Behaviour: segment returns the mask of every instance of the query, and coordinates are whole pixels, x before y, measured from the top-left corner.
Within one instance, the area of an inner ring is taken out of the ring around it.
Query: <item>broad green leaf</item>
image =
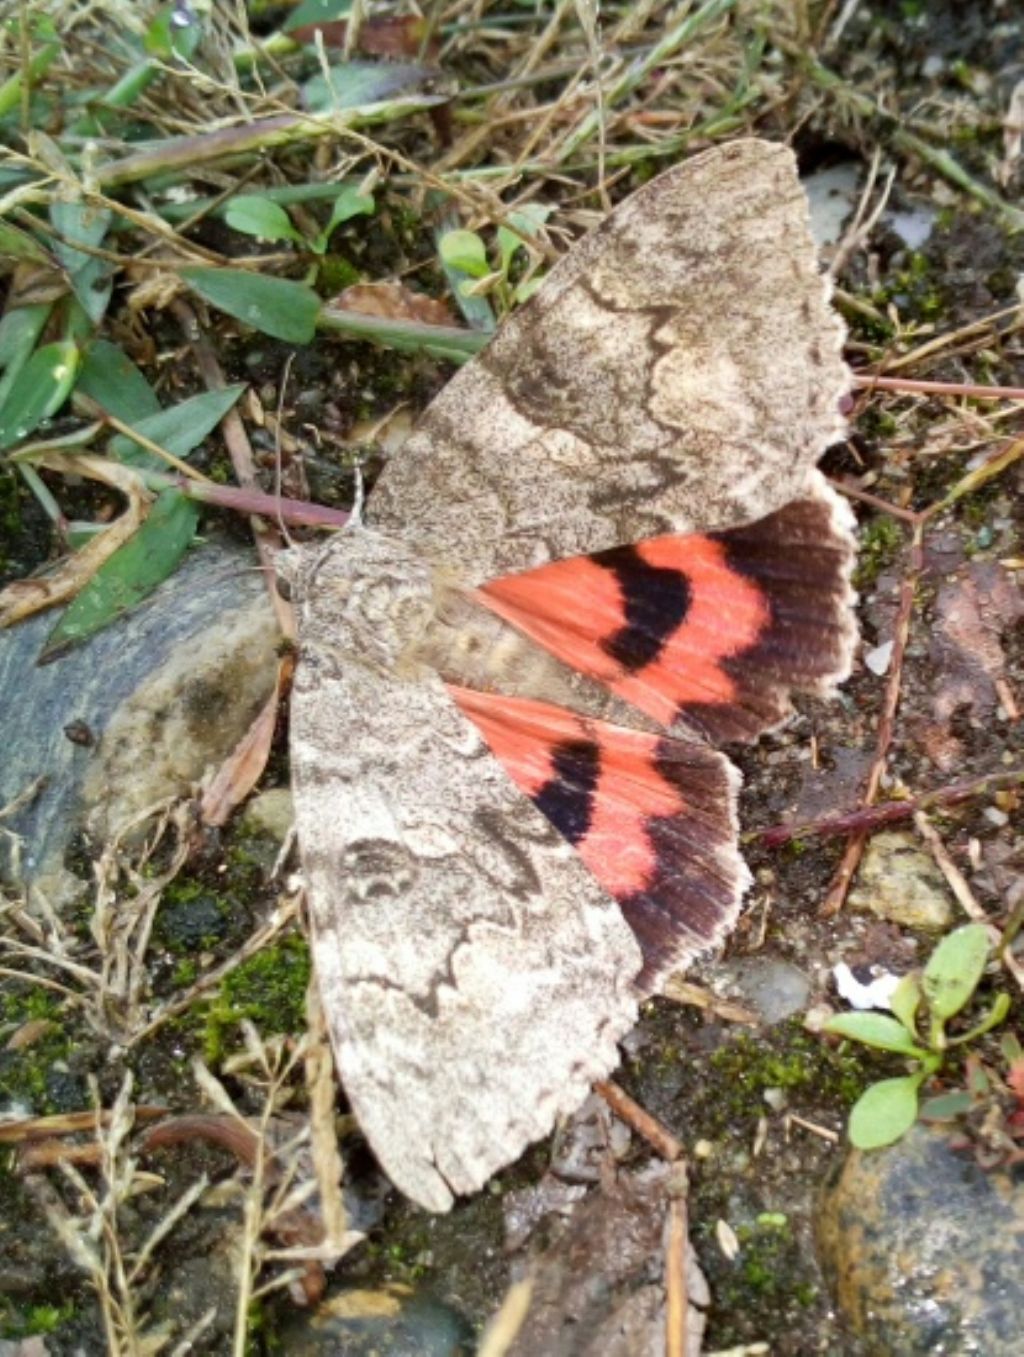
[[[77,298],[93,325],[98,324],[108,306],[113,284],[113,270],[108,262],[63,243],[57,243],[55,250],[67,273]],[[94,248],[101,244],[113,218],[109,210],[78,201],[56,201],[51,206],[50,219],[54,227],[68,240]]]
[[[144,49],[153,56],[163,61],[172,60],[176,55],[188,59],[193,55],[202,35],[195,11],[179,4],[163,6],[147,29],[143,39]]]
[[[464,318],[471,330],[488,337],[496,328],[495,316],[490,302],[485,295],[466,294],[465,284],[472,281],[470,275],[458,265],[446,259],[440,246],[446,235],[454,234],[456,228],[448,228],[444,223],[435,236],[438,252],[448,285]]]
[[[224,218],[229,226],[245,234],[267,242],[287,240],[303,243],[303,236],[296,229],[286,211],[276,203],[257,195],[238,195],[225,206]]]
[[[916,973],[912,972],[902,978],[889,999],[890,1009],[911,1034],[916,1031],[915,1021],[921,998],[920,980]]]
[[[971,923],[955,930],[942,939],[929,959],[922,976],[922,988],[933,1016],[941,1021],[946,1021],[961,1010],[973,994],[983,974],[990,950],[987,929],[980,923]]]
[[[0,409],[0,450],[27,438],[41,422],[57,412],[64,403],[74,385],[79,365],[79,351],[75,345],[66,341],[58,341],[37,349],[22,367],[11,386]]]
[[[133,421],[133,428],[178,458],[184,458],[208,435],[231,408],[245,389],[244,384],[235,384],[224,389],[201,393],[174,406]],[[124,464],[156,470],[168,470],[166,461],[125,435],[117,434],[108,443],[108,454]]]
[[[539,290],[545,280],[546,275],[535,275],[515,287],[513,295],[518,304],[523,304]]]
[[[31,355],[52,311],[52,303],[38,303],[23,307],[12,308],[0,320],[0,369],[4,370],[0,380],[0,410],[5,406],[10,391],[20,371]]]
[[[852,1108],[848,1125],[848,1134],[853,1145],[861,1150],[873,1149],[893,1144],[909,1130],[917,1118],[919,1078],[912,1076],[881,1081],[869,1087]]]
[[[303,0],[286,22],[285,31],[320,22],[324,22],[347,17],[351,9],[351,0]]]
[[[345,185],[334,202],[329,220],[326,226],[313,243],[314,250],[318,253],[323,253],[329,244],[330,238],[337,226],[357,215],[372,215],[375,209],[375,202],[373,196],[358,193],[358,185]]]
[[[553,209],[550,205],[539,203],[529,203],[508,214],[508,222],[528,237],[535,236]],[[526,242],[505,225],[498,227],[497,237],[500,255],[500,266],[502,273],[507,275],[511,259],[519,248],[527,248]]]
[[[955,1090],[926,1100],[921,1104],[919,1114],[922,1121],[943,1121],[950,1120],[971,1110],[972,1102],[970,1094],[963,1090]]]
[[[327,73],[314,75],[304,84],[302,92],[305,106],[313,113],[327,113],[385,103],[399,95],[413,93],[429,79],[436,78],[436,71],[416,63],[380,62],[354,60],[332,66]]]
[[[52,258],[40,243],[30,234],[4,220],[0,220],[0,256],[27,261],[52,267]]]
[[[850,1038],[879,1049],[895,1052],[917,1058],[922,1058],[928,1053],[917,1044],[904,1026],[894,1018],[876,1012],[857,1012],[837,1015],[824,1024],[823,1030],[829,1033]]]
[[[439,240],[439,253],[445,265],[452,267],[474,278],[486,276],[490,269],[483,240],[474,232],[463,229],[457,229],[445,233]]]
[[[12,367],[20,367],[29,357],[52,309],[50,303],[37,303],[8,310],[0,320],[0,369],[8,370]]]
[[[419,321],[405,320],[363,314],[328,305],[324,307],[320,320],[322,328],[402,350],[429,353],[456,363],[463,363],[480,351],[488,342],[490,335],[478,331],[464,330],[454,327],[429,325]]]
[[[97,339],[86,350],[75,390],[88,396],[112,416],[127,423],[135,424],[160,410],[160,403],[145,377],[119,346],[104,340]]]
[[[182,270],[183,279],[210,304],[258,330],[288,343],[307,344],[314,338],[321,302],[314,291],[301,283],[246,271],[221,268],[195,267]]]
[[[52,661],[74,645],[99,631],[138,604],[172,573],[193,539],[198,518],[198,506],[173,487],[161,492],[139,530],[105,562],[68,607],[46,641],[39,662]]]

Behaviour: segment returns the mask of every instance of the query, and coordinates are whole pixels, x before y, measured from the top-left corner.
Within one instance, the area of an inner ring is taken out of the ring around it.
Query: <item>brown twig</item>
[[[681,1183],[674,1189],[669,1206],[668,1236],[665,1253],[665,1289],[666,1293],[665,1344],[666,1357],[686,1357],[688,1347],[687,1338],[687,1320],[689,1308],[687,1277],[688,1253],[688,1216],[686,1196],[686,1179],[684,1170]]]
[[[661,1158],[669,1162],[675,1162],[683,1157],[683,1147],[666,1127],[637,1103],[623,1090],[611,1081],[597,1081],[594,1086],[595,1091],[603,1098],[613,1112],[643,1138]]]
[[[1024,388],[986,385],[974,383],[959,383],[878,376],[868,373],[856,373],[853,380],[857,386],[869,390],[882,390],[910,394],[932,394],[942,396],[955,396],[996,400],[1024,400]]]
[[[884,771],[893,735],[896,712],[899,704],[904,659],[909,636],[916,588],[923,566],[923,531],[925,518],[923,514],[914,525],[908,571],[902,583],[895,627],[891,668],[879,721],[875,753],[862,803],[868,807],[875,801]],[[866,833],[857,833],[849,840],[820,912],[826,918],[834,916],[842,907],[867,841]]]
[[[988,774],[969,781],[951,784],[903,801],[890,801],[878,805],[862,806],[853,811],[791,825],[779,824],[751,832],[744,836],[745,841],[759,840],[773,850],[796,839],[839,836],[854,834],[868,834],[887,825],[914,817],[919,812],[956,804],[983,796],[996,789],[1024,782],[1024,769],[1015,769],[1002,773]]]

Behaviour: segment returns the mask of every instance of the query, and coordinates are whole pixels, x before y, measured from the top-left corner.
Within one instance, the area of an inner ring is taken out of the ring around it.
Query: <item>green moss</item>
[[[67,1301],[60,1305],[50,1304],[27,1305],[23,1310],[17,1310],[9,1300],[0,1297],[0,1337],[7,1340],[15,1340],[52,1333],[73,1316],[74,1308],[73,1302]]]
[[[895,520],[885,515],[880,515],[867,523],[862,533],[853,580],[855,588],[862,590],[874,583],[880,573],[894,561],[903,543],[903,533]]]
[[[19,986],[0,994],[0,1101],[27,1104],[37,1116],[61,1110],[53,1096],[54,1066],[70,1054],[73,1044],[60,1019],[60,1004],[51,992],[37,987]],[[15,1031],[32,1021],[48,1022],[50,1026],[26,1046],[15,1049],[8,1047],[8,1041]]]
[[[242,964],[225,977],[217,995],[206,1010],[203,1029],[204,1055],[209,1062],[215,1064],[223,1057],[229,1040],[243,1019],[251,1020],[263,1035],[301,1032],[305,1025],[305,998],[310,976],[310,960],[307,943],[299,935],[293,934],[266,948]]]
[[[156,922],[156,935],[161,944],[171,952],[184,953],[190,960],[194,953],[213,949],[224,940],[230,930],[231,921],[238,911],[236,903],[228,896],[210,890],[202,881],[187,880],[180,883],[174,882],[167,888]]]
[[[716,1341],[742,1342],[745,1337],[741,1317],[754,1313],[780,1315],[814,1305],[818,1289],[806,1280],[806,1264],[801,1247],[786,1216],[779,1212],[761,1213],[754,1221],[739,1225],[735,1231],[740,1250],[731,1264],[717,1263],[713,1269],[712,1295],[717,1320]],[[701,1234],[708,1236],[709,1254],[713,1260],[716,1252],[710,1238],[711,1228],[707,1225],[694,1231],[699,1241]]]
[[[741,1032],[709,1058],[715,1073],[716,1098],[710,1110],[721,1130],[764,1114],[763,1094],[766,1089],[782,1089],[797,1094],[803,1089],[818,1103],[827,1102],[847,1109],[861,1093],[870,1076],[856,1056],[836,1050],[804,1030],[797,1018],[758,1037]]]
[[[331,297],[348,287],[361,281],[362,276],[358,268],[342,255],[330,254],[325,257],[320,265],[318,283],[320,292],[325,296]]]
[[[946,299],[936,280],[941,275],[927,254],[917,250],[911,254],[903,268],[893,270],[872,294],[872,303],[883,312],[890,302],[895,303],[902,320],[934,321],[946,313]]]
[[[172,976],[172,984],[177,988],[186,988],[194,983],[199,973],[198,963],[192,958],[183,958],[177,964]]]

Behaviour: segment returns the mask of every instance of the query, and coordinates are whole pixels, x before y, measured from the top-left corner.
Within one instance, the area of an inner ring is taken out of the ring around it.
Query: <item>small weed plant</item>
[[[876,1082],[865,1091],[851,1110],[848,1129],[851,1142],[860,1150],[890,1145],[902,1137],[918,1119],[920,1087],[942,1068],[949,1049],[972,1042],[1005,1020],[1011,1002],[1008,993],[998,994],[986,1016],[965,1032],[950,1036],[946,1025],[968,1005],[983,975],[990,948],[987,929],[974,922],[953,931],[939,943],[922,972],[906,975],[890,998],[892,1015],[873,1012],[841,1013],[826,1023],[824,1031],[904,1056],[914,1063],[909,1074]]]

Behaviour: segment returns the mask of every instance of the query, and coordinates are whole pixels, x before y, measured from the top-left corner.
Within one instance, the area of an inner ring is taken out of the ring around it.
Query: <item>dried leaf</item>
[[[446,302],[413,291],[402,284],[393,282],[354,284],[346,289],[333,301],[334,308],[359,314],[397,320],[412,320],[426,325],[451,326],[456,324],[456,319]]]
[[[242,739],[221,766],[204,792],[200,807],[200,817],[204,824],[216,827],[224,825],[237,806],[248,796],[263,774],[272,746],[281,698],[289,686],[294,663],[291,657],[285,657],[279,664],[277,682],[270,696]]]

